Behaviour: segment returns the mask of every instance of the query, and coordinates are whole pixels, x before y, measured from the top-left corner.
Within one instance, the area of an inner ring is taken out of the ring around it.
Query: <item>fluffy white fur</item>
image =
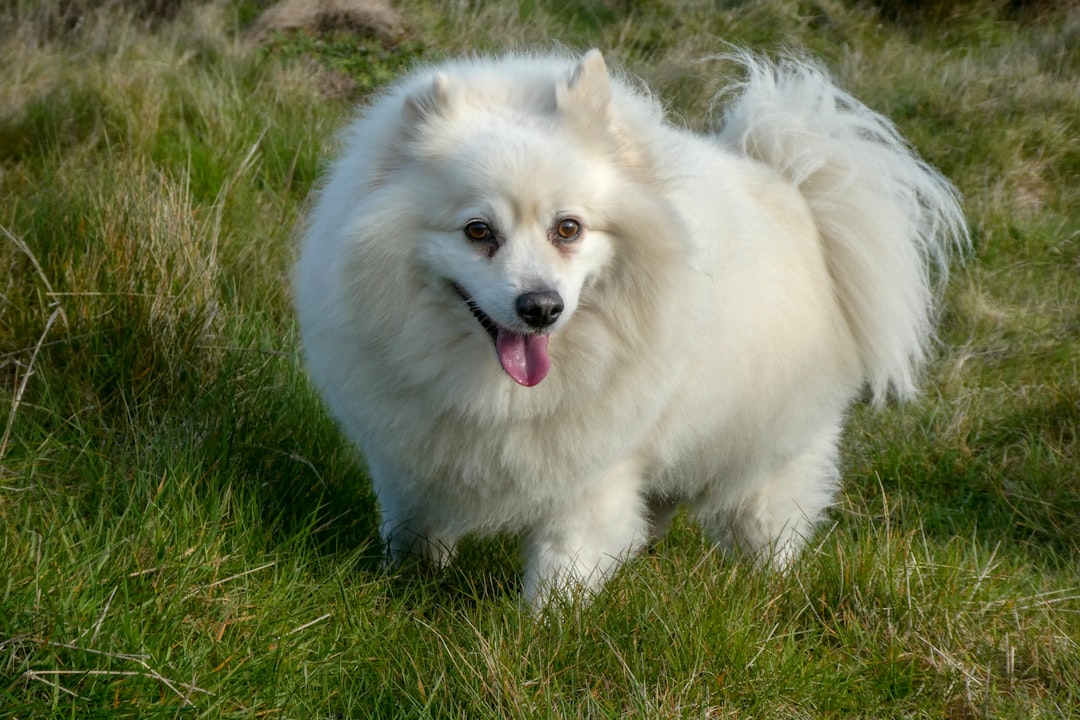
[[[788,564],[837,494],[837,445],[846,409],[867,385],[875,399],[911,394],[933,330],[932,265],[943,267],[949,246],[967,241],[955,189],[912,151],[890,122],[836,88],[818,66],[792,58],[775,63],[741,54],[746,78],[733,89],[723,126],[716,135],[697,135],[666,122],[659,103],[637,86],[610,75],[598,51],[579,57],[528,54],[460,60],[414,72],[365,108],[344,134],[344,146],[314,204],[295,268],[295,294],[307,364],[332,413],[365,454],[383,514],[383,535],[394,558],[417,553],[445,563],[464,534],[519,533],[525,538],[525,597],[539,606],[556,587],[599,588],[621,562],[663,531],[677,507],[685,506],[719,544]],[[560,299],[561,315],[543,328],[523,321],[520,296],[537,291]],[[499,347],[464,298],[498,327]],[[511,377],[513,363],[529,368],[528,388]]]

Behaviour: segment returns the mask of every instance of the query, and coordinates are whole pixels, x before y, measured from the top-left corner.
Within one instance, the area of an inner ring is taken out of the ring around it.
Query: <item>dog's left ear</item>
[[[607,69],[600,50],[592,49],[582,56],[566,81],[556,87],[556,106],[559,112],[576,121],[578,125],[584,128],[606,130],[609,124],[610,113],[611,87]]]

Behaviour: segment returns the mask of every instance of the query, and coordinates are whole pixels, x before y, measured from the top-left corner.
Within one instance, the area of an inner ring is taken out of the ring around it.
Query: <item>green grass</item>
[[[19,0],[0,9],[0,668],[0,718],[667,717],[863,717],[1026,718],[1080,716],[1080,119],[1080,17],[1063,3],[911,2],[884,15],[870,2],[778,0],[709,3],[633,2],[401,3],[408,31],[398,43],[350,33],[274,35],[258,46],[245,33],[265,2],[187,2],[173,18],[125,10],[142,4]],[[415,62],[470,51],[554,42],[595,47],[652,84],[687,125],[708,127],[711,96],[729,80],[723,63],[704,60],[733,42],[767,50],[802,48],[823,58],[846,86],[897,124],[963,191],[976,249],[950,278],[939,353],[920,401],[877,413],[856,407],[847,433],[843,501],[791,575],[773,577],[713,553],[697,529],[681,520],[655,553],[630,563],[590,606],[567,603],[537,619],[518,608],[518,552],[512,540],[468,543],[458,563],[440,575],[390,575],[378,563],[376,504],[364,472],[303,377],[287,286],[295,223],[353,103]]]

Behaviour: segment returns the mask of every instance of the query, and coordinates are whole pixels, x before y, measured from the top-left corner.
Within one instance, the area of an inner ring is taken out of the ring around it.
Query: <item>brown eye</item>
[[[558,222],[556,229],[556,233],[559,240],[566,241],[573,241],[580,235],[582,227],[578,221],[571,218],[564,218]]]
[[[466,224],[464,231],[468,239],[475,241],[489,241],[492,237],[492,232],[490,226],[483,221],[475,220]]]

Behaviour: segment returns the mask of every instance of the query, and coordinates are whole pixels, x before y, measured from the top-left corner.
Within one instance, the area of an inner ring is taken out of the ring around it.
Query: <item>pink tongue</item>
[[[501,365],[510,377],[523,386],[530,387],[537,385],[545,378],[550,368],[550,360],[547,352],[548,336],[540,334],[521,334],[499,327],[496,340],[496,348]]]

